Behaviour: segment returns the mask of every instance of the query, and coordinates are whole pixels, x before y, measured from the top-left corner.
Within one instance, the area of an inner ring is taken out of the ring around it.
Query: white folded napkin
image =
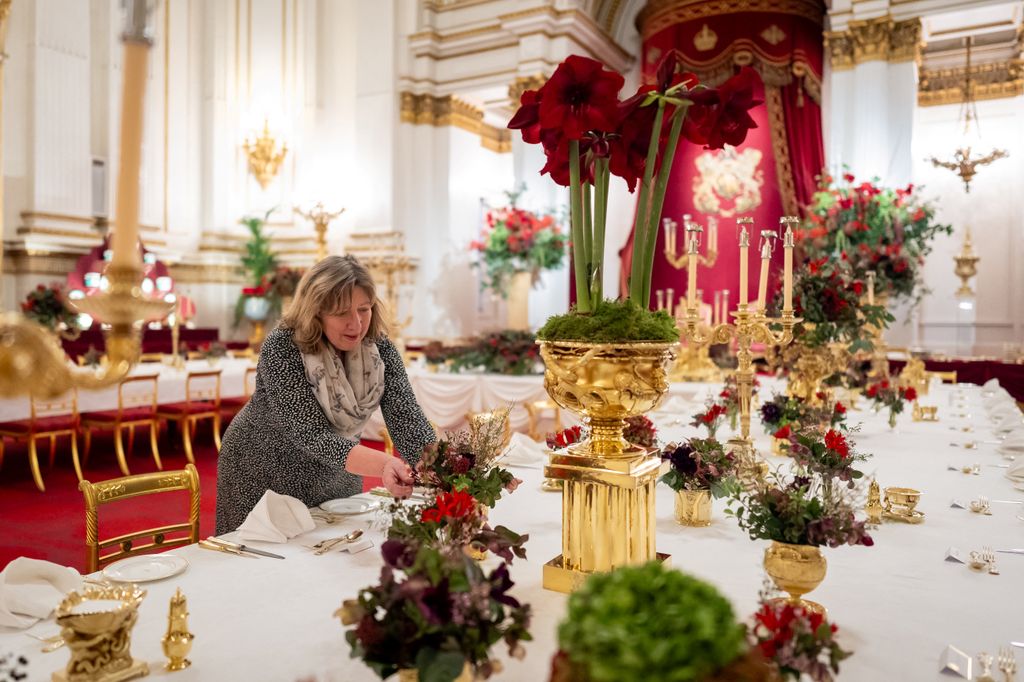
[[[1014,461],[1007,470],[1005,476],[1010,479],[1017,482],[1024,482],[1024,459]]]
[[[544,444],[536,442],[524,433],[517,432],[512,434],[510,444],[500,461],[503,466],[541,467],[547,459],[547,449]]]
[[[46,561],[22,557],[18,557],[9,563],[0,574],[0,626],[16,628],[27,628],[48,617],[69,591],[82,588],[82,577],[75,569]]]
[[[312,530],[316,527],[309,510],[301,500],[268,490],[247,517],[237,531],[239,538],[244,540],[283,543],[293,537]]]
[[[983,388],[988,390],[992,390],[996,389],[1000,387],[1000,383],[998,378],[993,378],[983,383]]]
[[[988,408],[988,412],[991,417],[1013,416],[1019,418],[1024,418],[1024,413],[1023,415],[1015,403],[1003,402]]]
[[[1017,454],[1024,453],[1024,430],[1018,430],[1008,434],[1004,440],[999,445],[997,449],[999,452],[1009,454]]]

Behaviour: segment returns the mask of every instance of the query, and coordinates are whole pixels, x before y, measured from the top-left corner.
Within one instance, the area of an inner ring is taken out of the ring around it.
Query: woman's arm
[[[418,404],[410,383],[401,357],[394,345],[387,339],[381,339],[377,344],[380,355],[385,365],[385,389],[379,405],[396,450],[409,462],[417,461],[425,445],[436,442],[437,438],[433,428]]]

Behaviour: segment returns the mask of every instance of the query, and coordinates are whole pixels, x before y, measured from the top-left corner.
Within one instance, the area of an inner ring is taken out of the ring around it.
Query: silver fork
[[[999,575],[999,571],[996,565],[995,553],[993,551],[990,547],[983,547],[983,555],[984,559],[988,564],[988,572],[992,575]]]
[[[1011,648],[1007,647],[1001,647],[997,659],[997,667],[1004,674],[1005,682],[1013,682],[1017,668],[1015,657]]]

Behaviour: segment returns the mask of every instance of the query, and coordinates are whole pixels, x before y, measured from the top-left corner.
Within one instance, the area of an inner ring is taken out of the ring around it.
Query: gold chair
[[[244,349],[232,349],[228,351],[229,355],[234,358],[238,358],[242,359],[259,357],[258,355],[252,347],[248,347]]]
[[[255,390],[255,383],[257,372],[257,367],[247,367],[244,377],[244,396],[238,396],[226,397],[221,399],[221,410],[222,418],[230,418],[237,414],[248,401]]]
[[[163,353],[142,353],[140,356],[140,363],[159,363],[163,361],[164,355]]]
[[[199,421],[210,418],[213,422],[213,436],[218,453],[221,446],[220,432],[221,424],[220,406],[221,369],[212,370],[188,373],[186,380],[186,398],[185,402],[159,405],[157,411],[158,418],[176,422],[181,432],[186,456],[190,463],[195,463],[191,439]]]
[[[81,422],[84,438],[84,446],[83,459],[87,465],[91,446],[93,429],[113,431],[116,455],[121,473],[127,476],[131,474],[126,459],[126,452],[122,440],[122,430],[128,429],[128,443],[127,452],[132,453],[136,426],[149,426],[151,450],[157,469],[163,469],[158,447],[160,420],[157,416],[158,394],[158,375],[148,375],[127,378],[121,381],[118,387],[118,406],[116,410],[108,410],[83,413]]]
[[[957,375],[957,371],[953,370],[949,371],[929,371],[925,373],[929,380],[933,377],[939,378],[944,383],[949,383],[954,384],[958,383]]]
[[[545,436],[539,429],[539,423],[545,410],[552,410],[554,429],[555,432],[561,431],[562,427],[560,408],[558,405],[549,399],[541,400],[523,403],[528,415],[528,436],[535,441],[543,440]]]
[[[87,567],[88,572],[97,571],[102,565],[130,556],[192,544],[199,541],[200,491],[199,476],[194,464],[187,464],[183,470],[127,476],[95,483],[83,479],[78,486],[85,498]],[[146,495],[183,490],[188,491],[190,496],[188,522],[168,525],[123,535],[100,541],[98,537],[98,507],[113,502]],[[135,541],[152,536],[152,543],[137,546]],[[186,532],[188,536],[167,538],[168,534]],[[101,556],[100,552],[109,548],[117,548],[111,553]]]
[[[79,416],[77,408],[77,391],[73,390],[62,397],[49,401],[32,398],[30,404],[30,417],[26,419],[0,423],[0,465],[2,465],[4,450],[4,439],[9,437],[16,441],[23,440],[27,442],[30,468],[35,484],[39,490],[45,492],[45,488],[39,467],[36,440],[42,438],[49,438],[50,444],[49,464],[52,468],[55,457],[57,437],[65,435],[70,436],[73,464],[79,481],[83,479],[77,444],[77,437],[79,425]]]

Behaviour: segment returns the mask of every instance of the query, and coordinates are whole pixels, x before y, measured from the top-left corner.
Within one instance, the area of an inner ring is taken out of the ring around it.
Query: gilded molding
[[[765,103],[769,121],[771,138],[776,165],[776,174],[785,215],[799,215],[799,204],[797,200],[795,185],[790,156],[781,91],[778,87],[769,86],[765,88]]]
[[[884,61],[895,63],[919,60],[923,44],[921,36],[921,22],[918,18],[896,22],[890,15],[869,20],[851,21],[845,31],[826,31],[825,36],[825,45],[832,69],[837,71],[851,69],[859,64],[871,61]]]
[[[77,261],[85,252],[52,252],[5,248],[3,259],[3,273],[11,275],[39,275],[64,277],[74,268]]]
[[[450,126],[457,127],[480,137],[482,146],[492,151],[503,153],[511,151],[511,136],[510,131],[487,124],[483,121],[484,111],[451,95],[437,96],[426,94],[416,94],[406,91],[400,94],[400,121],[417,125]]]
[[[180,263],[169,265],[170,273],[176,283],[189,284],[242,284],[247,282],[237,266],[222,264],[191,264]]]
[[[513,108],[518,108],[522,94],[528,90],[537,90],[545,84],[548,76],[538,73],[531,76],[517,76],[508,89],[510,104]]]
[[[974,100],[986,100],[1024,96],[1024,62],[1020,59],[1012,59],[1007,61],[972,65],[970,69]],[[923,68],[920,72],[918,87],[918,106],[932,106],[964,103],[964,85],[966,78],[966,67],[957,67],[949,69],[929,69]]]

